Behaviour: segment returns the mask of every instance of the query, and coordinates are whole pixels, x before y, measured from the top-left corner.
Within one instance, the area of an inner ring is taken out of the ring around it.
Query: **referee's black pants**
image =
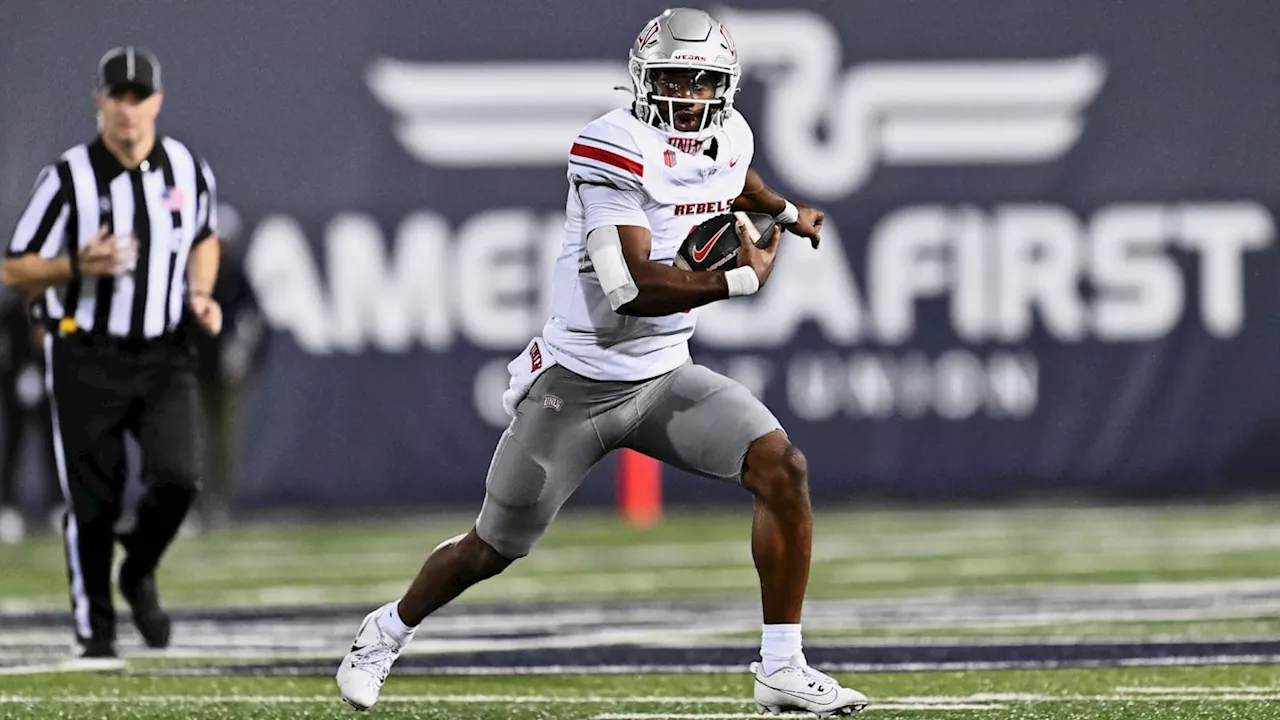
[[[118,539],[126,553],[120,575],[139,580],[152,573],[179,529],[199,489],[196,385],[190,355],[172,340],[157,340],[137,343],[81,334],[46,339],[46,348],[51,354],[46,378],[50,388],[55,457],[68,511],[64,520],[66,556],[76,634],[81,643],[115,641],[115,614],[111,596],[114,543]],[[121,512],[126,476],[124,433],[134,434],[141,448],[144,490],[137,507],[135,529],[117,539],[114,528]]]

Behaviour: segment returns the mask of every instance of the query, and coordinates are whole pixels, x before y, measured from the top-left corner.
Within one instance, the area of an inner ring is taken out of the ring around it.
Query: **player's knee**
[[[149,470],[150,482],[155,488],[173,492],[185,492],[193,495],[199,491],[202,485],[200,474],[192,467],[185,467],[179,464],[158,464]]]
[[[478,535],[474,528],[458,542],[459,549],[466,561],[469,572],[478,580],[483,580],[501,573],[519,557],[509,557],[505,556]]]
[[[113,534],[115,525],[120,516],[121,508],[118,504],[110,502],[87,501],[76,504],[67,518],[67,522],[73,522],[81,535],[102,535],[109,536]]]
[[[744,469],[744,485],[754,494],[763,500],[788,503],[807,502],[808,495],[807,478],[807,461],[802,452],[780,431],[776,431],[754,441],[748,451]]]

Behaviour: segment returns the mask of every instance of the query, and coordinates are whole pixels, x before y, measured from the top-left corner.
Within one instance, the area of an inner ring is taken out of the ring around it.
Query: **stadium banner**
[[[1280,4],[1163,3],[1158,11],[1097,0],[919,0],[911,3],[746,0],[709,6],[736,38],[745,72],[738,106],[756,130],[756,167],[779,192],[828,211],[821,249],[788,238],[766,290],[701,311],[695,358],[743,382],[767,402],[808,457],[814,496],[822,500],[894,497],[942,500],[1059,494],[1182,495],[1280,487],[1280,253],[1276,240],[1280,164],[1274,160],[1280,102],[1274,83]],[[93,132],[89,79],[98,56],[115,43],[134,42],[156,50],[165,67],[166,102],[160,126],[205,154],[244,223],[235,243],[271,336],[242,404],[241,504],[252,507],[454,505],[478,501],[491,452],[505,420],[499,401],[507,363],[545,322],[549,271],[562,231],[567,145],[581,125],[628,100],[625,56],[635,35],[662,4],[544,0],[535,7],[504,3],[155,3],[103,0],[60,13],[63,2],[2,4],[0,94],[0,219],[11,229],[39,167]],[[664,490],[670,503],[742,497],[741,490],[670,473]],[[609,503],[614,491],[607,465],[585,484],[575,504]]]

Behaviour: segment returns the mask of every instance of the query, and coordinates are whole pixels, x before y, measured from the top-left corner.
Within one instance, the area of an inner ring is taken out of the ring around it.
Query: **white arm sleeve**
[[[584,183],[578,185],[578,192],[584,208],[587,252],[611,308],[615,311],[638,296],[639,292],[624,256],[617,226],[624,225],[650,228],[643,207],[645,195],[641,190],[626,190],[610,186]]]
[[[587,252],[602,289],[611,307],[615,312],[639,295],[639,291],[623,254],[620,236],[617,227],[623,225],[650,228],[644,209],[646,195],[642,189],[601,182],[579,181],[575,185],[583,210]]]
[[[588,254],[597,277],[612,309],[616,312],[624,305],[637,297],[639,292],[624,256],[617,225],[607,225],[592,230],[588,233],[586,241]]]

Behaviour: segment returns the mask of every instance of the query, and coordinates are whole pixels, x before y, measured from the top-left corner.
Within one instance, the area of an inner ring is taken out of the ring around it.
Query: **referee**
[[[121,594],[131,606],[133,622],[149,647],[167,646],[171,622],[159,603],[154,576],[162,555],[175,536],[198,491],[197,404],[191,352],[183,337],[192,323],[213,336],[221,330],[221,309],[211,296],[219,264],[214,177],[207,164],[180,142],[156,135],[156,119],[163,101],[160,66],[155,56],[140,48],[122,47],[109,51],[99,62],[95,93],[99,134],[92,142],[72,148],[39,174],[32,197],[19,220],[0,273],[4,283],[22,291],[41,292],[47,333],[45,344],[56,465],[68,508],[64,521],[66,557],[76,635],[84,658],[115,656],[115,615],[112,603],[111,572],[115,540],[126,552],[117,580]],[[142,450],[144,491],[137,508],[135,529],[117,538],[113,529],[120,515],[125,481],[124,433],[134,434]]]

